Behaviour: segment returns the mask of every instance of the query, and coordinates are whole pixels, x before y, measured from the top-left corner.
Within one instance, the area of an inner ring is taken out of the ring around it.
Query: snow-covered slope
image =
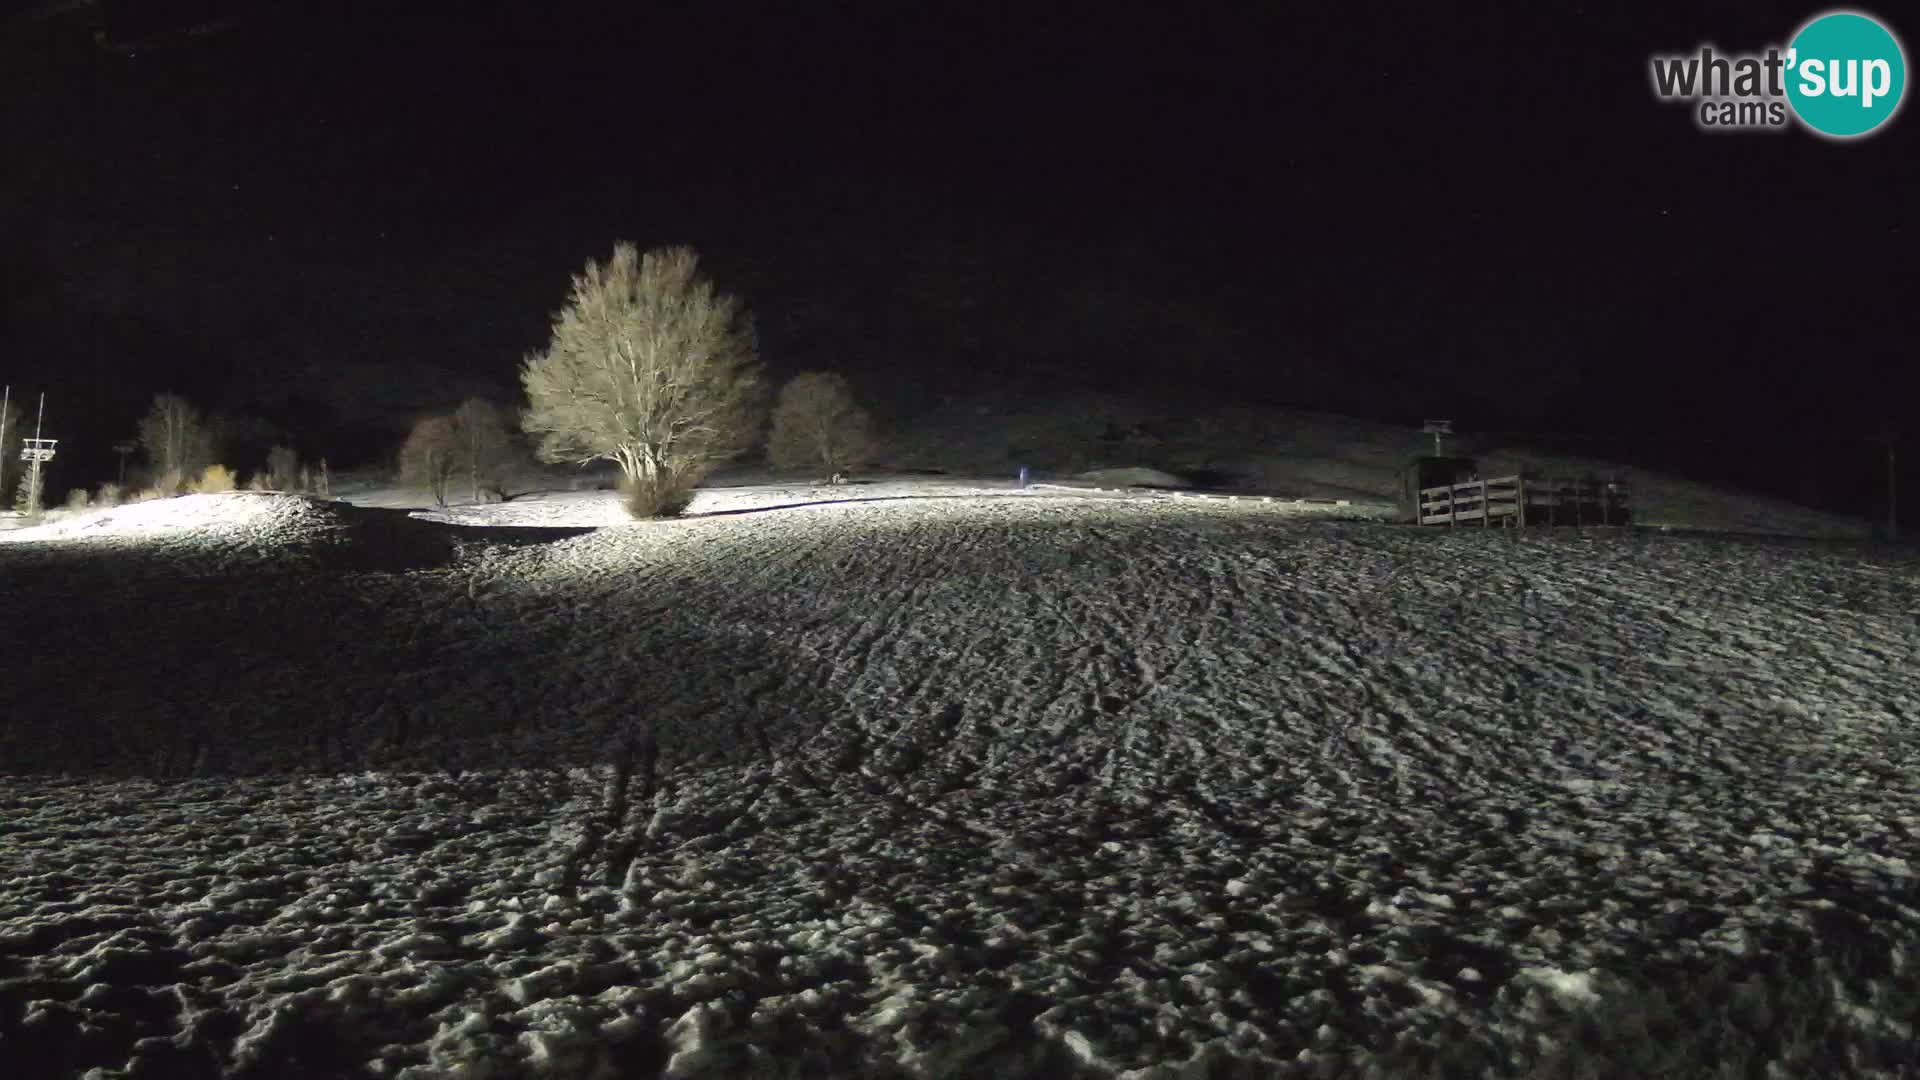
[[[1905,1076],[1920,1015],[1919,571],[1910,558],[1841,545],[1633,533],[1431,531],[1305,515],[1282,503],[949,491],[947,497],[816,503],[588,530],[570,527],[613,497],[555,499],[546,527],[459,527],[384,510],[269,496],[202,496],[0,539],[8,709],[0,723],[0,1054],[21,1076],[76,1075],[95,1065],[160,1076],[1729,1076],[1742,1060],[1779,1062],[1775,1075]]]
[[[1171,472],[1203,487],[1296,497],[1344,498],[1359,501],[1395,501],[1401,493],[1404,471],[1413,457],[1432,452],[1432,438],[1412,428],[1299,409],[1224,404],[1208,398],[1078,391],[1040,385],[1009,387],[956,400],[913,421],[890,444],[889,461],[905,467],[1012,476],[1023,464],[1049,479],[1094,470],[1144,469]],[[1449,450],[1479,456],[1482,474],[1494,477],[1524,470],[1550,476],[1617,475],[1628,483],[1641,522],[1679,529],[1837,539],[1866,539],[1872,530],[1863,519],[1796,506],[1785,500],[1738,494],[1664,473],[1518,446],[1474,446],[1481,440],[1467,434],[1448,443]]]

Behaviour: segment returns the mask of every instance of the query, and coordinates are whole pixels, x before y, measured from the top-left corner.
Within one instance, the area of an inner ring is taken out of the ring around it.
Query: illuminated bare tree
[[[606,265],[591,261],[574,280],[569,304],[555,315],[549,347],[525,360],[520,376],[530,404],[521,427],[538,438],[542,460],[583,464],[596,460],[615,461],[625,474],[629,511],[640,517],[678,513],[690,502],[692,489],[709,470],[751,445],[762,413],[764,393],[752,324],[735,297],[719,293],[697,273],[697,255],[685,247],[639,253],[633,245],[621,242]]]
[[[778,468],[793,468],[816,465],[823,467],[829,476],[840,476],[851,468],[868,462],[877,448],[870,414],[855,402],[847,379],[835,373],[810,372],[798,375],[783,386],[773,413],[768,445],[768,460]]]
[[[149,412],[138,424],[138,441],[153,471],[152,484],[170,494],[177,494],[209,464],[213,463],[215,449],[213,435],[199,410],[184,398],[174,394],[163,393],[155,396]]]
[[[504,501],[515,452],[511,433],[501,410],[492,403],[480,398],[471,398],[464,402],[451,417],[460,459],[459,464],[469,479],[472,501],[481,503],[483,490],[493,492]]]
[[[401,483],[422,486],[430,491],[438,505],[444,507],[449,483],[457,469],[460,444],[451,418],[444,416],[428,416],[418,420],[401,448],[399,459]]]

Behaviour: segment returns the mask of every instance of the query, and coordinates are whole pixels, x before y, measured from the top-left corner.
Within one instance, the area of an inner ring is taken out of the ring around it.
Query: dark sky
[[[748,299],[776,374],[817,366],[845,369],[902,410],[1020,374],[1158,391],[1199,388],[1400,420],[1448,414],[1479,430],[1628,432],[1645,441],[1790,431],[1794,445],[1836,445],[1872,420],[1911,417],[1915,116],[1851,146],[1788,133],[1708,136],[1648,91],[1648,53],[1779,43],[1816,7],[1735,0],[1624,11],[1608,4],[1432,5],[1075,6],[633,3],[618,17],[538,4],[430,18],[367,3],[248,5],[202,0],[20,13],[0,27],[0,237],[5,241],[0,378],[54,395],[72,436],[96,446],[124,434],[153,391],[174,386],[216,407],[267,414],[348,457],[376,446],[380,422],[490,387],[505,395],[575,270],[618,240],[695,245],[718,282]]]

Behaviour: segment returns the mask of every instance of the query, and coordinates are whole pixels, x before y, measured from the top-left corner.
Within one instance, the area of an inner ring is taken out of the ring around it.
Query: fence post
[[[1481,504],[1483,528],[1491,528],[1491,511],[1488,482],[1483,477],[1479,482],[1480,506]]]
[[[1527,502],[1524,475],[1524,468],[1516,476],[1515,491],[1517,528],[1524,530],[1526,523]]]

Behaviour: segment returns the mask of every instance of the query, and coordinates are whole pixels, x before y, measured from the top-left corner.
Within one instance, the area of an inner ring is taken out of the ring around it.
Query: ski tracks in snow
[[[482,1058],[537,1074],[747,1075],[774,1056],[817,1074],[1149,1075],[1159,1063],[1225,1062],[1270,1075],[1308,1075],[1461,1029],[1520,1046],[1557,1023],[1527,979],[1737,961],[1764,976],[1771,954],[1866,957],[1880,982],[1846,987],[1858,1017],[1912,989],[1920,930],[1920,703],[1912,688],[1920,575],[1856,549],[1612,533],[1440,531],[1300,518],[1259,504],[1037,496],[809,506],[765,514],[626,525],[529,544],[479,537],[435,563],[427,544],[406,559],[275,559],[277,538],[201,552],[181,537],[124,563],[10,544],[0,563],[23,610],[64,613],[35,644],[76,672],[65,698],[23,698],[0,743],[14,772],[95,767],[220,775],[357,764],[334,778],[146,781],[106,798],[106,782],[0,777],[0,1035],[21,1031],[36,1000],[35,1053],[93,1025],[89,1064],[182,1068],[157,1035],[195,1054],[292,1054],[330,1040],[407,1077]],[[662,782],[622,883],[564,888],[612,751],[641,731],[658,738]],[[180,606],[192,636],[178,648],[100,650],[91,635],[159,602]],[[139,731],[101,722],[172,691]],[[296,595],[302,651],[273,654]],[[195,1012],[155,1009],[146,988],[176,987]],[[169,937],[133,915],[146,909],[179,915]],[[146,759],[179,729],[201,748]],[[334,546],[355,544],[354,521],[324,522]],[[157,841],[119,854],[109,840],[134,831]]]

